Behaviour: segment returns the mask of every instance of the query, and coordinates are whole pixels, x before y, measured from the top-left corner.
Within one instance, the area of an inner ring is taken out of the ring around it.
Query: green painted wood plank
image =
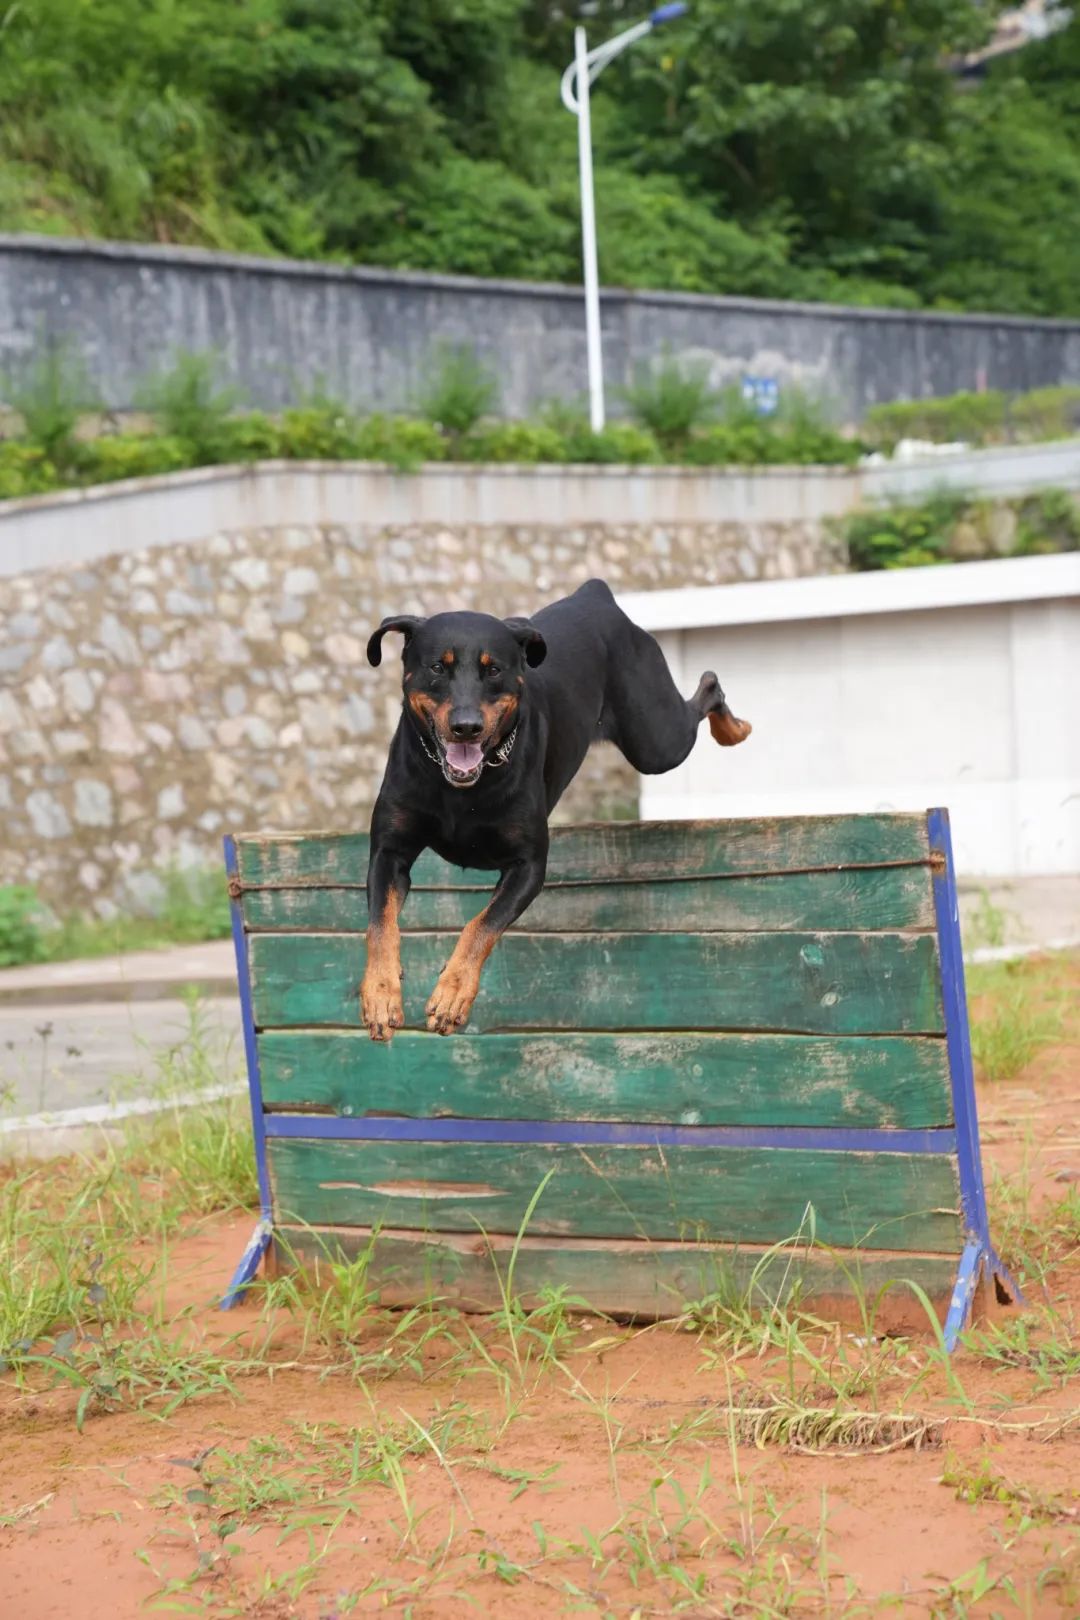
[[[528,1227],[531,1234],[774,1243],[807,1231],[806,1206],[814,1206],[818,1243],[955,1253],[961,1246],[957,1168],[953,1157],[797,1149],[767,1150],[744,1148],[406,1142],[330,1142],[301,1138],[269,1138],[268,1153],[277,1220],[295,1224],[400,1227],[411,1230],[514,1233],[519,1230],[530,1200],[548,1171],[554,1172]]]
[[[756,1310],[772,1310],[775,1300],[803,1303],[819,1315],[862,1322],[862,1303],[872,1310],[882,1287],[893,1284],[876,1306],[877,1331],[908,1334],[927,1330],[925,1309],[904,1282],[918,1283],[943,1319],[956,1278],[958,1257],[847,1251],[840,1258],[818,1249],[784,1248],[766,1252],[682,1243],[602,1242],[586,1240],[495,1237],[479,1242],[477,1237],[449,1234],[433,1237],[383,1229],[376,1236],[368,1229],[283,1227],[276,1233],[274,1263],[279,1272],[302,1266],[318,1286],[325,1263],[364,1260],[366,1284],[384,1305],[401,1306],[440,1301],[470,1311],[492,1311],[504,1304],[498,1278],[505,1284],[511,1252],[516,1248],[512,1288],[527,1310],[541,1304],[547,1291],[565,1289],[570,1298],[606,1315],[657,1318],[681,1316],[690,1305],[744,1298]]]
[[[269,1031],[257,1037],[264,1102],[269,1110],[315,1109],[345,1116],[385,1114],[425,1118],[451,1117],[824,1127],[835,1126],[889,1129],[948,1126],[953,1118],[945,1040],[939,1037],[812,1037],[795,1035],[629,1034],[460,1035],[450,1039],[403,1031],[389,1044],[371,1042],[365,1031],[304,1031]]]
[[[884,930],[933,928],[935,920],[930,869],[925,866],[905,866],[739,878],[692,879],[663,883],[636,882],[556,887],[547,890],[526,910],[518,930],[549,932],[638,931]],[[251,930],[363,931],[367,922],[366,896],[357,888],[304,888],[251,890],[242,897],[245,922]],[[407,931],[460,928],[485,905],[491,888],[478,890],[414,888],[401,915],[401,927]]]
[[[926,814],[871,814],[867,815],[771,818],[726,821],[616,822],[553,829],[548,868],[549,882],[643,879],[797,871],[801,869],[927,861],[929,854]],[[368,854],[367,834],[297,833],[240,834],[237,841],[240,876],[245,885],[318,881],[326,884],[365,883]],[[468,878],[428,853],[414,870],[417,883],[458,886]]]
[[[936,937],[926,934],[724,934],[510,934],[500,942],[486,966],[470,1026],[475,1031],[526,1029],[742,1029],[838,1034],[941,1033],[943,1025]],[[260,1028],[359,1024],[358,989],[364,966],[363,939],[333,934],[251,935],[250,950],[255,1024]],[[453,947],[455,935],[432,933],[405,937],[403,951],[406,1023],[422,1028],[425,1003]]]

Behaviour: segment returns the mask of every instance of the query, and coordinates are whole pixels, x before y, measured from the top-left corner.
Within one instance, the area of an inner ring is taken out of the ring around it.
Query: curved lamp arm
[[[627,29],[588,52],[585,59],[588,66],[588,80],[591,85],[605,66],[630,45],[649,34],[655,27],[683,16],[690,8],[683,0],[671,0],[652,12],[648,19]],[[575,60],[566,68],[561,81],[561,99],[567,110],[576,116],[580,112],[576,86],[578,66]]]

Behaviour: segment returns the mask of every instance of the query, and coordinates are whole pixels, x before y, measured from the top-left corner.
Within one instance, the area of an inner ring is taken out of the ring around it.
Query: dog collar
[[[497,748],[492,759],[484,759],[481,769],[489,765],[493,768],[500,768],[507,765],[510,759],[517,733],[517,725]],[[425,736],[420,732],[421,743],[426,755],[443,770],[443,761],[439,753],[429,746]]]

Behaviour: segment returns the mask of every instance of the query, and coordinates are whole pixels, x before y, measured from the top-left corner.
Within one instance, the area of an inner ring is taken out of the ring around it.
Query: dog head
[[[373,666],[381,664],[383,636],[392,630],[403,634],[403,687],[406,710],[424,743],[437,759],[445,778],[453,787],[468,788],[478,781],[486,765],[515,728],[525,684],[526,668],[539,666],[547,653],[542,634],[525,618],[499,619],[482,613],[453,612],[426,619],[396,615],[384,620],[368,641],[367,656]]]

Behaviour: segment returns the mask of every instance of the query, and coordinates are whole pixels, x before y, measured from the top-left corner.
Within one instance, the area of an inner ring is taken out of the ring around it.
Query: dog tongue
[[[447,762],[453,770],[465,774],[472,772],[480,766],[483,756],[483,751],[480,745],[473,743],[452,743],[447,746],[446,753]]]

